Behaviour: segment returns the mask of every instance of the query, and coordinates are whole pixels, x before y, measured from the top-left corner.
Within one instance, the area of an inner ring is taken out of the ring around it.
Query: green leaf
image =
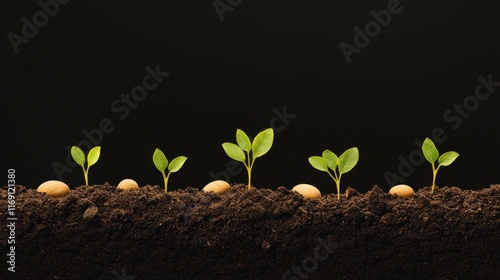
[[[308,158],[309,163],[316,169],[321,171],[328,172],[328,164],[326,159],[322,157],[318,156],[312,156]]]
[[[447,166],[454,162],[454,161],[459,155],[458,153],[453,151],[449,151],[441,155],[438,160],[439,165],[443,166]]]
[[[438,158],[439,157],[439,153],[435,145],[431,139],[427,138],[426,138],[423,143],[422,146],[422,151],[424,155],[424,156],[430,163],[434,163]]]
[[[152,157],[154,164],[159,171],[163,173],[165,172],[165,170],[168,166],[168,161],[166,157],[162,151],[160,149],[156,148],[153,154],[153,157]]]
[[[272,128],[269,128],[259,133],[255,138],[252,144],[252,148],[253,156],[254,159],[259,157],[265,154],[271,149],[273,142],[274,137],[274,133]]]
[[[326,160],[327,164],[330,169],[334,170],[337,168],[338,162],[338,158],[336,154],[331,151],[327,149],[322,153],[322,157]]]
[[[227,155],[231,158],[237,161],[244,162],[245,162],[246,157],[244,152],[238,145],[231,143],[225,142],[227,143],[223,143],[222,146]]]
[[[79,165],[83,167],[85,163],[85,156],[82,150],[77,146],[73,146],[71,149],[71,154],[74,161]]]
[[[89,167],[95,164],[98,160],[100,156],[100,152],[101,148],[100,146],[96,146],[90,150],[87,157],[88,166],[86,167]]]
[[[183,156],[179,156],[177,157],[171,161],[168,167],[169,172],[176,172],[181,169],[181,168],[187,159],[187,157]]]
[[[354,147],[347,150],[341,155],[339,156],[339,160],[338,169],[340,174],[342,174],[346,173],[352,169],[357,163],[359,159],[359,153],[358,148]]]
[[[249,152],[251,149],[251,143],[250,139],[244,131],[240,129],[237,129],[236,134],[236,138],[238,146],[243,150],[247,152]]]

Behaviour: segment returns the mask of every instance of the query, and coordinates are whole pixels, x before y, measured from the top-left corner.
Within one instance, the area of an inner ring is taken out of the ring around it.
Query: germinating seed
[[[213,192],[217,194],[222,194],[229,190],[230,189],[230,185],[228,182],[221,180],[216,180],[207,184],[202,190],[205,192]]]
[[[297,192],[306,198],[311,199],[316,199],[321,197],[321,193],[317,188],[312,185],[308,184],[298,184],[292,188],[292,192],[293,191]]]
[[[139,189],[137,182],[131,179],[124,179],[118,184],[117,189],[127,190],[138,189]]]
[[[414,190],[409,186],[404,184],[400,184],[392,187],[389,192],[390,194],[397,195],[404,198],[408,198],[414,195]]]
[[[38,192],[44,193],[50,196],[55,197],[61,197],[68,194],[70,191],[68,185],[63,182],[56,180],[50,180],[41,184],[37,189]]]

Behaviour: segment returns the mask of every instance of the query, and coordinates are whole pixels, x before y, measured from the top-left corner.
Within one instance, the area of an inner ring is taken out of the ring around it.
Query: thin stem
[[[340,179],[342,174],[341,173],[338,177],[337,182],[336,180],[337,188],[337,192],[338,200],[340,200]]]
[[[248,167],[247,165],[248,180],[248,184],[247,189],[250,190],[251,188],[251,167]]]
[[[166,176],[164,172],[163,174],[164,182],[165,189],[165,192],[167,192],[168,180],[170,175],[170,171]]]
[[[248,178],[248,182],[247,189],[250,190],[251,188],[251,170],[253,165],[254,159],[251,159],[251,153],[249,152],[247,152],[247,164],[246,162],[245,166],[247,170]]]
[[[335,169],[334,172],[335,176],[333,176],[329,171],[328,173],[330,176],[335,181],[337,190],[337,194],[339,201],[340,199],[340,177],[338,177],[336,171],[335,173]]]
[[[437,178],[437,173],[439,169],[440,165],[439,164],[437,168],[435,168],[434,164],[432,165],[433,169],[433,178],[432,185],[431,194],[433,194],[435,186],[436,176]]]
[[[255,158],[252,158],[251,163],[249,159],[249,165],[247,165],[248,179],[248,190],[252,189],[251,188],[251,170],[254,164],[255,160]]]
[[[82,167],[84,174],[85,183],[88,187],[88,167],[86,170],[82,165]]]

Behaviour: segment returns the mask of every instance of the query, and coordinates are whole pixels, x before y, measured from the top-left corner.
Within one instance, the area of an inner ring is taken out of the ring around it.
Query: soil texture
[[[413,197],[406,199],[391,195],[376,186],[366,193],[361,193],[352,188],[347,189],[339,201],[335,194],[324,194],[320,199],[310,200],[282,186],[275,189],[255,188],[248,190],[244,184],[233,184],[227,193],[219,195],[190,187],[165,193],[162,187],[147,185],[137,190],[121,191],[107,183],[102,185],[80,186],[61,198],[53,198],[23,186],[16,186],[15,203],[15,231],[8,227],[8,200],[6,187],[1,189],[2,259],[1,279],[60,279],[64,280],[93,279],[119,280],[192,279],[461,279],[500,279],[500,184],[479,190],[463,190],[457,187],[437,187],[433,195],[428,187],[417,190]],[[15,234],[15,272],[8,271],[9,236]]]

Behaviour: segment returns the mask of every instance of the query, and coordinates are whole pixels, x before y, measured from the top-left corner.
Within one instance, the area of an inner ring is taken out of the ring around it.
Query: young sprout
[[[340,182],[342,174],[346,173],[352,169],[357,163],[359,159],[359,153],[358,148],[354,147],[347,150],[342,154],[338,158],[335,153],[327,149],[322,153],[322,156],[312,156],[308,158],[309,163],[316,169],[326,172],[332,177],[336,184],[337,192],[338,199],[340,200]],[[330,168],[333,172],[333,176],[330,170]]]
[[[426,138],[422,145],[422,151],[425,158],[430,162],[432,166],[433,176],[431,192],[429,193],[433,194],[435,186],[436,177],[438,171],[441,166],[447,166],[451,164],[459,155],[456,151],[450,151],[446,152],[440,156],[438,151],[435,145],[431,139]],[[435,163],[437,159],[438,165],[436,168]]]
[[[152,157],[154,164],[158,170],[162,173],[164,181],[164,184],[165,192],[167,192],[168,182],[169,177],[171,173],[176,172],[181,169],[181,168],[187,159],[187,157],[183,156],[179,156],[175,158],[169,163],[166,157],[162,151],[160,149],[156,148],[154,152]],[[165,173],[165,171],[168,167],[168,173]]]
[[[255,159],[265,154],[269,151],[272,146],[274,138],[274,132],[272,128],[269,128],[264,130],[257,134],[252,142],[245,132],[241,129],[237,129],[236,133],[236,137],[237,145],[233,143],[226,142],[222,144],[223,149],[229,157],[244,164],[247,170],[248,176],[248,185],[247,187],[250,191],[251,187],[251,171],[255,161]]]
[[[73,146],[71,149],[71,154],[73,159],[76,163],[82,167],[84,174],[85,184],[88,185],[88,173],[90,166],[94,165],[98,160],[99,159],[101,147],[100,146],[96,146],[89,151],[86,159],[83,151],[77,146]],[[85,169],[85,163],[87,160],[87,166]]]

